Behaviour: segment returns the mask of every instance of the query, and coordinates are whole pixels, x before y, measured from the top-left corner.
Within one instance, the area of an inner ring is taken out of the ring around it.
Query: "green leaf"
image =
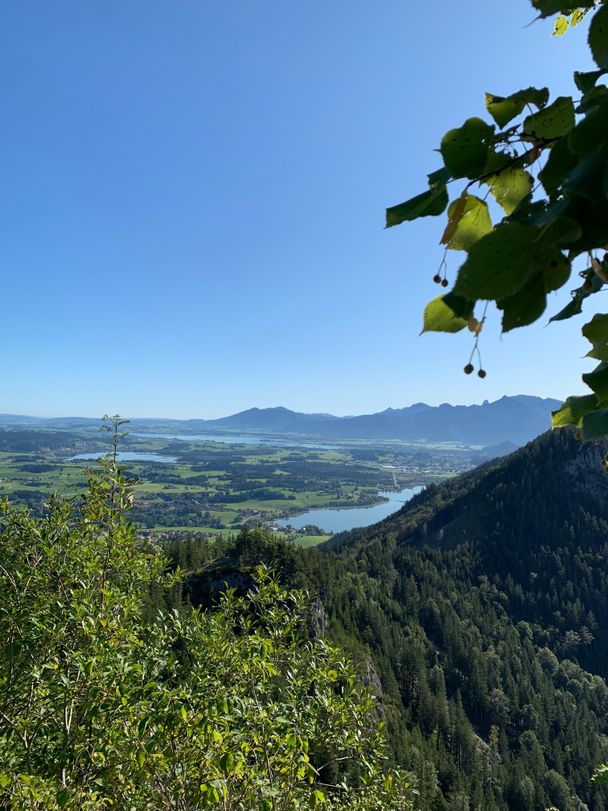
[[[234,762],[234,758],[232,752],[226,752],[220,757],[219,764],[222,771],[226,772],[230,772],[233,770]]]
[[[596,768],[592,778],[593,781],[599,784],[608,784],[608,765],[602,764]]]
[[[608,314],[596,314],[588,323],[583,326],[582,331],[583,334],[589,341],[594,342],[600,340],[608,341]]]
[[[601,69],[596,71],[584,72],[574,71],[574,80],[577,87],[582,93],[586,93],[592,89],[596,84],[598,80],[605,72],[605,70]]]
[[[144,766],[145,760],[145,755],[144,750],[140,748],[137,752],[136,756],[137,762],[140,768]]]
[[[583,417],[582,424],[582,439],[587,440],[598,439],[608,434],[608,407],[590,412]]]
[[[428,175],[428,184],[430,189],[433,189],[439,186],[444,186],[452,179],[452,175],[444,166]]]
[[[564,14],[572,13],[574,11],[578,8],[578,3],[569,3],[564,0],[532,0],[532,4],[535,9],[539,11],[541,17],[547,17],[560,12]]]
[[[538,227],[537,235],[533,240],[530,247],[530,265],[538,266],[542,274],[546,293],[557,290],[569,280],[571,271],[570,261],[564,256],[561,249],[567,247],[581,237],[581,227],[575,220],[561,216],[562,202],[552,206],[531,218],[529,223]]]
[[[541,316],[546,307],[546,295],[542,275],[537,275],[526,284],[522,289],[512,296],[496,303],[498,308],[503,310],[502,327],[504,333],[513,329],[531,324]]]
[[[552,426],[555,428],[570,425],[579,426],[582,419],[588,412],[596,408],[597,404],[597,396],[594,394],[577,397],[569,397],[558,410],[552,412]]]
[[[493,137],[493,128],[479,118],[469,118],[461,128],[449,130],[442,138],[440,150],[447,170],[456,178],[467,177],[471,179],[477,178],[483,171],[487,158],[490,144]]]
[[[519,91],[507,97],[500,96],[489,93],[485,95],[486,108],[498,126],[502,128],[507,125],[510,121],[522,113],[527,104],[533,104],[541,110],[547,104],[549,96],[549,92],[547,88],[539,89],[530,87]]]
[[[582,311],[582,300],[580,296],[574,296],[571,302],[570,302],[559,312],[554,316],[550,318],[550,322],[565,320],[581,313]]]
[[[514,294],[523,287],[531,273],[528,254],[531,243],[537,234],[535,229],[514,222],[500,225],[493,231],[483,237],[472,246],[468,258],[460,269],[454,289],[454,293],[470,300],[485,299],[492,300],[505,299]]]
[[[542,238],[543,230],[517,222],[509,222],[500,225],[473,245],[465,263],[461,266],[454,289],[455,293],[471,300],[483,299],[499,301],[512,297],[524,287],[528,281],[537,275],[542,276],[544,284],[550,289],[561,285],[569,273],[570,264],[557,245],[552,242],[545,242]],[[536,309],[540,306],[537,296]]]
[[[536,215],[530,219],[530,223],[540,228],[539,235],[535,241],[537,245],[549,249],[554,246],[567,247],[581,238],[582,229],[576,220],[563,216],[562,212],[568,210],[568,201],[561,201],[551,206],[541,213]]]
[[[608,362],[601,362],[593,371],[582,376],[583,381],[596,393],[601,400],[608,400]]]
[[[569,27],[569,23],[567,18],[563,15],[559,15],[555,21],[553,35],[556,36],[560,36],[566,33]]]
[[[492,224],[487,203],[475,196],[468,195],[462,212],[447,247],[453,250],[463,250],[468,251],[477,240],[492,230]],[[448,217],[452,217],[459,202],[455,199],[448,208]]]
[[[571,14],[570,25],[573,27],[577,26],[584,18],[586,12],[579,8],[578,8]]]
[[[429,216],[438,216],[444,211],[448,204],[449,200],[445,186],[440,185],[398,205],[391,207],[386,210],[386,227],[389,228],[406,221],[414,220],[420,217]]]
[[[488,154],[488,158],[483,171],[483,177],[489,177],[498,174],[509,167],[513,165],[515,159],[510,153],[498,152],[493,149],[491,149]]]
[[[586,356],[603,361],[608,361],[608,315],[604,314],[596,314],[590,322],[583,326],[582,331],[583,335],[592,343],[593,348]]]
[[[544,290],[547,293],[560,289],[568,280],[571,274],[571,267],[570,263],[561,253],[556,245],[552,246],[550,255],[547,255],[543,264],[542,275]],[[556,224],[556,230],[560,225]]]
[[[525,205],[521,205],[507,218],[503,221],[518,222],[525,225],[536,225],[535,218],[546,212],[546,201],[538,200],[532,202],[531,198],[526,198]]]
[[[59,807],[64,807],[68,802],[70,798],[70,793],[68,789],[64,787],[61,788],[56,791],[56,802]]]
[[[583,157],[602,146],[608,139],[608,99],[603,99],[589,111],[570,133],[568,137],[568,145],[571,152],[578,156]]]
[[[451,291],[443,296],[443,301],[452,311],[455,315],[468,321],[473,315],[475,301],[471,301],[456,295]]]
[[[491,191],[496,200],[503,209],[507,215],[511,214],[523,199],[524,199],[531,193],[533,181],[531,176],[528,172],[521,168],[516,166],[511,166],[506,168],[492,178],[487,181]]]
[[[575,112],[579,114],[590,112],[604,100],[608,95],[608,88],[604,85],[598,85],[583,95]]]
[[[556,196],[563,183],[566,176],[577,165],[577,158],[571,151],[569,145],[570,136],[564,136],[554,144],[551,148],[545,165],[538,175],[547,193],[551,197]]]
[[[467,324],[467,320],[456,315],[450,307],[443,301],[443,296],[439,296],[428,303],[424,311],[422,332],[443,332],[454,333],[463,329]]]
[[[593,203],[599,198],[601,200],[604,193],[606,162],[608,158],[608,148],[601,148],[588,154],[573,168],[564,181],[563,189],[570,194],[586,198]],[[604,238],[606,234],[605,226],[603,230]]]
[[[608,203],[589,205],[587,200],[580,200],[586,205],[581,205],[577,208],[573,208],[573,214],[582,228],[582,233],[581,238],[571,245],[571,249],[580,252],[596,249],[606,245],[606,241],[608,217]]]
[[[543,140],[558,138],[566,134],[573,128],[575,121],[574,105],[571,97],[562,96],[558,98],[549,106],[537,113],[530,115],[524,120],[523,129],[526,135]]]
[[[603,5],[595,14],[592,20],[589,30],[589,44],[594,60],[600,69],[608,70],[608,7]]]
[[[468,197],[468,191],[465,189],[459,198],[450,205],[448,211],[448,221],[439,243],[443,245],[448,245],[454,235],[459,222],[464,214]]]

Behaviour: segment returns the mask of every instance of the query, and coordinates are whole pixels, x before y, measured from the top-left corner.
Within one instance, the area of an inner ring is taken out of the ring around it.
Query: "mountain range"
[[[555,399],[519,395],[503,397],[491,403],[487,401],[480,405],[453,405],[446,403],[436,406],[419,403],[399,409],[390,408],[378,413],[355,416],[339,417],[323,413],[310,414],[293,411],[284,407],[264,408],[253,408],[222,418],[210,420],[197,419],[179,420],[137,418],[131,419],[131,428],[143,430],[178,430],[184,433],[234,431],[290,435],[328,440],[354,440],[358,441],[391,440],[418,442],[452,442],[483,446],[507,443],[520,446],[546,430],[550,424],[550,412],[558,408],[561,402]],[[58,418],[42,419],[0,414],[0,425],[61,428],[97,424],[98,420],[83,418]]]

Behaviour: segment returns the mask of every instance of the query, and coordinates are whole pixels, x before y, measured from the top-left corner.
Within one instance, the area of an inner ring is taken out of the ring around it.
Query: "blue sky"
[[[442,255],[438,243],[444,221],[433,218],[386,232],[383,209],[425,189],[426,173],[438,167],[436,148],[444,131],[483,111],[483,91],[505,94],[531,84],[571,93],[571,70],[591,67],[582,26],[564,38],[552,38],[549,21],[527,26],[534,16],[527,0],[506,4],[497,0],[428,1],[423,4],[338,0],[232,2],[135,0],[124,3],[24,0],[0,6],[0,93],[4,119],[0,132],[0,254],[2,276],[0,411],[43,415],[119,413],[134,416],[216,417],[252,406],[284,405],[299,410],[358,414],[421,401],[467,403],[518,393],[560,397],[580,391],[585,347],[577,322],[534,327],[500,337],[498,319],[491,318],[481,345],[488,376],[484,382],[461,373],[470,351],[470,335],[418,337],[424,304],[438,293],[431,280]],[[564,290],[550,302],[549,315],[569,295]],[[449,265],[452,279],[462,255],[453,253]]]

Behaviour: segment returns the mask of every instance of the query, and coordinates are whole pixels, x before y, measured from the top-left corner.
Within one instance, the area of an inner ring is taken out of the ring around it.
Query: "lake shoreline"
[[[324,534],[331,534],[369,526],[382,520],[400,509],[412,498],[423,489],[423,485],[391,491],[384,490],[378,491],[379,501],[368,505],[352,505],[340,507],[327,507],[310,510],[298,510],[272,523],[284,531],[294,531],[299,532],[308,526],[313,526],[323,530]],[[398,499],[394,496],[404,496]]]

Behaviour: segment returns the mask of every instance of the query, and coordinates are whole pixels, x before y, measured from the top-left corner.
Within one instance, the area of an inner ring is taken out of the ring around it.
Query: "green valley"
[[[333,443],[330,447],[276,437],[257,442],[258,437],[245,438],[248,443],[205,440],[187,437],[176,439],[150,433],[123,437],[121,447],[128,475],[138,480],[138,495],[133,517],[138,525],[155,537],[167,537],[186,529],[204,538],[240,529],[244,525],[271,524],[278,519],[316,508],[363,507],[383,501],[377,492],[427,485],[468,469],[477,461],[476,450],[454,443],[419,445],[393,442],[363,443]],[[85,427],[68,430],[0,429],[0,496],[9,496],[13,502],[25,504],[40,512],[51,493],[72,494],[86,487],[86,469],[94,465],[94,457],[110,449],[106,438],[96,428]],[[297,535],[304,546],[329,536],[308,531]],[[89,459],[72,458],[81,454],[93,457]]]

